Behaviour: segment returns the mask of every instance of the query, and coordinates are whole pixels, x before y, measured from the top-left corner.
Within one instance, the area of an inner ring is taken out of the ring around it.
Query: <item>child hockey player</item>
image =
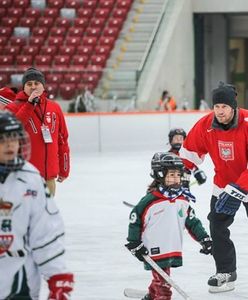
[[[169,143],[171,147],[169,151],[170,152],[174,153],[179,156],[179,151],[186,137],[186,132],[181,128],[174,128],[172,129],[171,129],[168,135],[169,141]],[[196,165],[193,170],[193,175],[195,178],[196,182],[200,185],[206,182],[207,178],[207,177],[203,170],[200,170]],[[189,188],[190,184],[191,171],[188,169],[184,168],[182,183],[183,187],[185,187]]]
[[[37,169],[27,162],[30,152],[30,146],[27,135],[24,130],[22,125],[11,112],[2,111],[0,114],[0,299],[12,299],[39,300],[40,283],[40,273],[48,283],[49,293],[49,300],[66,300],[70,299],[70,293],[73,288],[73,274],[69,273],[65,265],[65,252],[63,240],[64,232],[63,222],[55,203]]]
[[[201,244],[202,248],[199,252],[210,255],[211,251],[212,243],[200,220],[196,218],[193,210],[190,205],[190,200],[194,201],[195,197],[186,189],[181,187],[181,179],[184,166],[182,160],[176,155],[172,153],[159,152],[154,154],[151,163],[151,176],[154,180],[149,187],[147,193],[131,211],[128,236],[128,242],[125,246],[141,261],[144,261],[143,255],[149,254],[154,261],[169,275],[171,267],[177,267],[182,266],[182,231],[186,227],[192,237]],[[162,277],[152,270],[153,278],[148,290],[149,292],[142,300],[170,300],[172,294],[170,285],[166,283]],[[150,266],[145,262],[145,269],[150,270]]]

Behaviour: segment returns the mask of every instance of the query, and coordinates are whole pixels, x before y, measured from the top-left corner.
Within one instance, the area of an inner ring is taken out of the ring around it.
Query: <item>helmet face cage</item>
[[[169,139],[169,143],[171,144],[172,140],[175,135],[182,135],[185,140],[186,136],[186,133],[184,129],[180,128],[173,128],[175,129],[171,129],[168,135]]]
[[[181,158],[176,155],[172,153],[157,152],[159,153],[155,153],[152,159],[151,164],[151,177],[163,185],[164,185],[164,178],[166,177],[168,170],[176,170],[180,171],[182,177],[183,173],[183,170],[184,166],[182,161]]]
[[[28,135],[24,129],[20,121],[16,119],[14,115],[8,112],[0,112],[0,143],[6,143],[10,140],[18,140],[19,144],[18,152],[15,158],[12,159],[5,162],[0,162],[0,173],[4,174],[8,174],[10,172],[20,170],[24,164],[26,160],[29,160],[31,151],[30,140]]]

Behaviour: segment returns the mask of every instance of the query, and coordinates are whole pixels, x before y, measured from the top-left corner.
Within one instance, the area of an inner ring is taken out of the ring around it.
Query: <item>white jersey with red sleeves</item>
[[[228,183],[236,183],[243,189],[248,191],[248,172],[247,168],[248,158],[248,110],[242,109],[237,109],[237,125],[227,130],[223,130],[222,128],[216,128],[212,126],[214,117],[214,113],[212,112],[200,119],[189,132],[180,151],[180,156],[183,160],[186,166],[191,169],[193,164],[198,165],[202,163],[206,154],[209,154],[213,162],[215,171],[214,182],[215,185],[220,188],[224,188]]]

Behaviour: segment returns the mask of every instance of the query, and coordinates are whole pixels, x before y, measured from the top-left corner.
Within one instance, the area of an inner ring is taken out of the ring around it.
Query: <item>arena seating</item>
[[[38,68],[45,72],[47,83],[47,89],[52,98],[71,99],[86,87],[92,91],[96,88],[104,68],[117,39],[133,0],[46,0],[46,8],[32,7],[32,0],[1,0],[0,6],[0,84],[11,86],[11,74],[22,74],[26,68],[33,66]],[[18,26],[19,30],[24,27],[28,29],[29,36],[21,35],[22,30],[14,31]]]

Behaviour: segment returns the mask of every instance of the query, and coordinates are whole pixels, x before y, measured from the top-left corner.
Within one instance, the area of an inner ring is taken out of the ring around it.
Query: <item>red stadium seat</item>
[[[88,8],[92,9],[96,8],[98,0],[89,0],[87,1],[83,1],[83,8]]]
[[[101,36],[99,39],[99,45],[109,46],[112,50],[113,47],[115,42],[115,38],[113,37],[109,37]]]
[[[3,17],[1,21],[1,26],[13,28],[16,26],[17,26],[18,20],[18,18],[14,17]]]
[[[83,18],[84,17],[80,18],[75,18],[74,21],[74,26],[78,28],[82,28],[84,29],[88,26],[89,22],[89,19],[87,18]]]
[[[49,7],[61,9],[64,5],[64,0],[47,0],[47,6]]]
[[[48,27],[34,27],[32,30],[32,35],[35,37],[40,37],[40,36],[44,38],[46,38],[48,34]]]
[[[57,52],[58,46],[56,45],[51,45],[53,46],[44,45],[46,46],[41,46],[40,53],[41,55],[45,55],[54,56]]]
[[[80,44],[87,46],[92,46],[94,48],[97,43],[97,38],[95,37],[90,37],[84,36],[82,39],[82,43]]]
[[[84,33],[84,29],[80,27],[72,27],[70,28],[69,28],[68,32],[68,36],[73,37],[82,37]]]
[[[93,27],[95,28],[89,27],[88,27],[85,32],[88,38],[89,37],[99,37],[101,35],[102,29],[98,27]]]
[[[126,19],[127,13],[128,13],[128,9],[122,8],[114,8],[112,12],[112,17],[119,18],[124,19],[122,20]]]
[[[65,100],[69,100],[73,99],[76,95],[76,85],[71,83],[63,83],[65,84],[61,84],[59,90],[60,90],[60,94],[61,98]]]
[[[95,11],[94,16],[98,18],[102,18],[107,19],[110,13],[110,8],[96,8]]]
[[[58,17],[55,22],[57,28],[58,27],[63,27],[68,28],[72,25],[72,21],[69,19],[61,17]]]
[[[33,45],[27,45],[23,47],[22,54],[25,55],[31,55],[33,57],[38,54],[39,50],[39,46],[35,45],[31,46]]]
[[[61,67],[65,69],[66,69],[67,66],[68,68],[70,61],[70,56],[68,55],[55,55],[53,59],[53,66],[56,66]]]
[[[13,55],[0,55],[0,66],[9,66],[13,64],[14,60],[14,59]]]
[[[26,8],[30,5],[30,1],[28,0],[13,0],[12,5],[14,7],[19,8],[17,7],[22,8]]]
[[[12,28],[10,27],[0,27],[0,36],[3,36],[9,38],[12,34]]]
[[[64,37],[66,33],[66,28],[64,27],[54,27],[52,28],[51,28],[50,32],[50,36],[57,37]]]
[[[33,58],[32,55],[25,55],[21,54],[23,55],[18,55],[16,58],[16,66],[18,70],[25,70],[30,67],[31,67],[33,62]]]
[[[99,76],[100,77],[98,73],[93,74],[91,73],[87,73],[83,74],[83,82],[86,86],[87,85],[89,84],[93,86],[94,89],[97,85],[99,80]]]
[[[112,28],[106,27],[103,31],[103,36],[112,37],[116,38],[115,39],[117,38],[119,33],[119,29],[115,27],[110,27]]]
[[[39,47],[40,47],[44,44],[45,40],[45,38],[41,36],[36,36],[38,37],[31,36],[31,38],[29,40],[29,44],[31,45],[35,45]]]
[[[65,74],[64,77],[64,83],[75,83],[76,85],[80,83],[81,79],[81,77],[82,77],[80,73],[71,73],[69,74]]]
[[[29,7],[25,10],[25,16],[28,17],[34,18],[38,19],[41,15],[41,10],[37,8]]]
[[[99,0],[98,7],[103,8],[107,8],[111,9],[115,4],[115,1],[113,0]]]
[[[6,55],[13,55],[14,57],[19,54],[21,50],[21,46],[19,45],[11,46],[8,45],[4,47],[1,53],[2,53]]]
[[[51,74],[47,74],[46,78],[46,82],[49,84],[55,84],[53,83],[59,84],[63,82],[64,75],[61,73],[53,73]]]
[[[114,18],[111,17],[108,21],[108,25],[106,25],[110,28],[111,27],[115,27],[119,29],[120,30],[122,28],[123,24],[123,19],[121,18],[116,18],[112,17]]]
[[[48,98],[51,99],[55,99],[58,95],[58,84],[56,83],[47,83],[46,86],[46,91],[48,95]]]
[[[53,46],[54,45],[58,47],[62,45],[63,43],[64,38],[60,36],[56,37],[51,36],[47,39],[47,43],[49,46]]]
[[[40,17],[37,22],[37,26],[42,27],[48,27],[48,28],[52,27],[53,23],[54,23],[54,19],[51,17]]]
[[[81,37],[73,37],[67,36],[65,40],[65,45],[68,46],[74,46],[76,47],[80,45],[81,41]]]
[[[49,17],[56,18],[59,16],[59,9],[57,8],[52,8],[49,7],[45,8],[45,9],[43,13],[44,18],[45,17]]]
[[[95,18],[93,17],[90,21],[90,27],[98,27],[102,28],[104,27],[106,22],[105,18]]]
[[[13,45],[17,45],[21,47],[25,46],[27,43],[27,39],[22,37],[19,37],[11,36],[9,40],[10,45],[15,46]]]
[[[132,0],[117,0],[116,7],[121,9],[125,9],[129,10],[132,4]]]
[[[8,42],[8,38],[6,37],[0,36],[0,46],[5,46],[7,43]]]
[[[21,19],[20,17],[19,23],[18,25],[22,27],[26,27],[33,28],[35,25],[37,20],[35,19],[37,18],[31,17],[22,17]]]
[[[7,12],[7,9],[3,7],[0,7],[0,18],[4,18],[2,17],[6,16]]]
[[[34,64],[35,62],[36,67],[40,67],[38,68],[42,67],[46,66],[46,67],[50,68],[52,61],[52,56],[48,55],[37,55],[35,58]]]
[[[4,86],[8,85],[9,81],[9,77],[8,74],[6,74],[0,73],[0,87],[4,87]]]
[[[81,6],[81,1],[77,0],[65,0],[65,2],[64,6],[67,8],[72,8],[79,9]]]
[[[105,57],[109,57],[109,55],[111,51],[111,47],[109,46],[102,46],[100,45],[95,47],[95,51],[94,51],[96,55],[104,55]]]
[[[88,57],[88,56],[92,54],[93,50],[93,48],[94,47],[90,46],[81,45],[76,48],[76,53],[79,55],[83,55]]]
[[[0,3],[0,7],[4,8],[8,8],[11,7],[12,3],[12,0],[1,0]]]
[[[77,11],[77,17],[80,18],[86,18],[90,19],[92,17],[93,13],[93,9],[91,8],[79,8]]]
[[[98,66],[103,68],[106,64],[107,57],[104,55],[92,55],[90,59],[90,64],[93,65]]]
[[[12,18],[13,17],[18,19],[22,17],[23,15],[23,9],[21,8],[11,7],[9,8],[8,8],[7,12],[7,16]]]
[[[74,68],[78,70],[78,69],[80,70],[84,69],[87,65],[88,61],[88,56],[80,55],[74,55],[72,60],[72,64],[71,69],[75,69]]]
[[[67,55],[72,56],[75,52],[75,46],[63,46],[59,47],[59,54],[62,55]]]

